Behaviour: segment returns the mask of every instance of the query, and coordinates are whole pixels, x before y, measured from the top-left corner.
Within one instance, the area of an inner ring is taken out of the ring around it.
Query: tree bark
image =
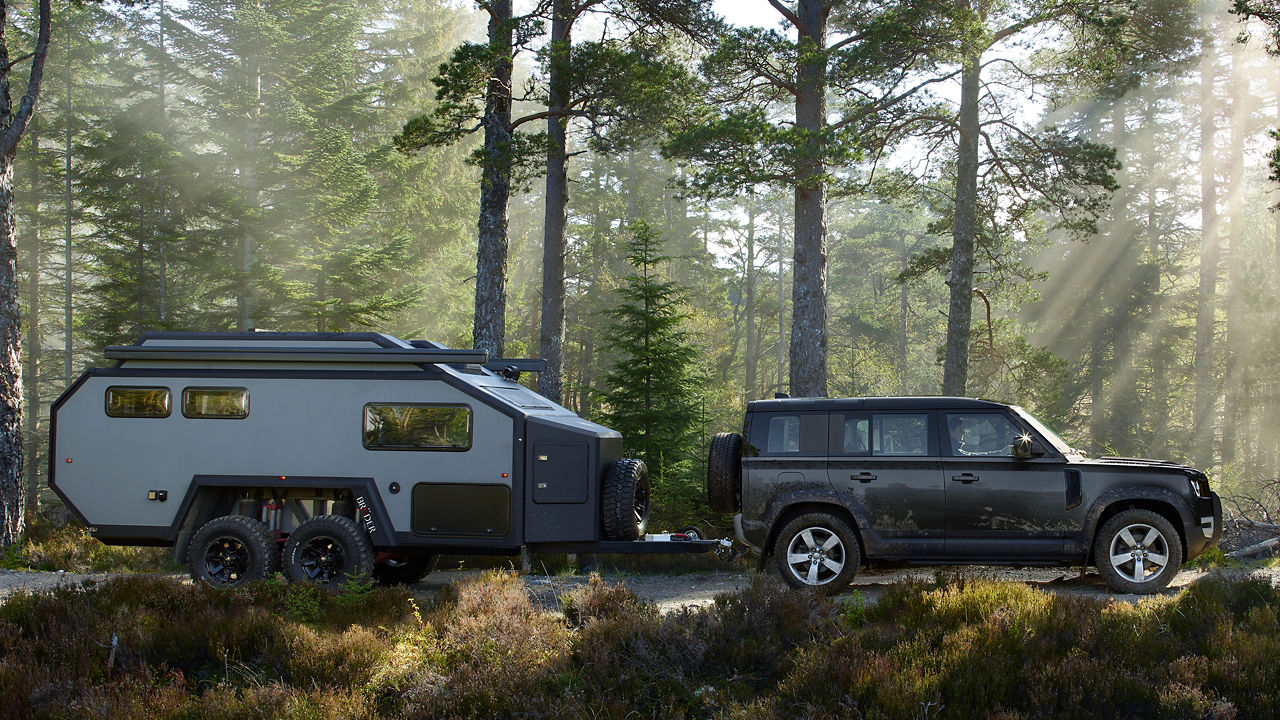
[[[3,353],[0,357],[0,466],[0,503],[4,521],[0,531],[0,546],[7,546],[19,540],[25,527],[25,495],[23,483],[24,456],[21,429],[23,394],[21,354],[21,326],[18,303],[18,279],[16,273],[16,231],[13,207],[13,170],[11,157],[0,156],[0,341]]]
[[[827,395],[826,260],[826,144],[824,136],[826,128],[826,27],[831,6],[824,0],[799,0],[797,14],[800,21],[796,91],[796,128],[806,135],[806,145],[796,169],[793,269],[793,317],[790,348],[790,392],[795,397],[821,397]]]
[[[24,377],[27,408],[25,422],[26,428],[25,449],[27,456],[25,461],[26,483],[26,513],[33,517],[38,509],[38,460],[40,423],[39,406],[39,363],[41,358],[40,325],[40,280],[42,251],[40,243],[40,187],[39,140],[37,134],[31,133],[31,151],[34,156],[31,163],[31,226],[27,234],[30,244],[28,267],[29,279],[27,292],[28,328],[26,367]]]
[[[506,270],[508,250],[508,207],[510,192],[510,172],[507,165],[506,157],[511,140],[512,44],[512,0],[492,0],[489,5],[488,35],[490,50],[499,56],[486,89],[486,106],[483,118],[485,161],[482,173],[477,255],[477,267],[473,340],[474,347],[488,352],[491,357],[502,357],[504,350],[506,286]]]
[[[757,210],[754,196],[747,199],[747,232],[745,240],[745,250],[744,265],[745,269],[744,286],[745,317],[744,378],[744,400],[748,401],[756,399],[757,390],[758,338],[756,323],[756,288],[757,280],[755,267]]]
[[[70,387],[72,380],[74,342],[73,335],[73,277],[72,232],[73,222],[72,165],[73,115],[72,89],[73,84],[71,58],[68,53],[67,64],[65,107],[64,188],[64,363],[64,387]]]
[[[568,109],[573,0],[554,0],[550,44],[548,112],[552,113],[547,122],[549,141],[548,145],[545,201],[541,320],[540,331],[540,357],[546,361],[546,368],[538,377],[538,393],[558,403],[562,395],[563,349],[565,333],[565,268],[567,247],[566,235],[568,195],[566,129],[568,119],[561,114]]]
[[[909,305],[908,284],[900,281],[899,288],[899,311],[897,359],[898,363],[899,385],[898,392],[903,395],[907,395],[908,379],[908,319]],[[905,237],[902,240],[902,254],[900,258],[900,271],[905,273],[909,266],[911,253]]]
[[[1193,433],[1196,446],[1195,460],[1201,467],[1212,465],[1214,457],[1214,410],[1217,392],[1214,377],[1216,354],[1213,347],[1214,319],[1219,253],[1215,144],[1216,125],[1214,115],[1215,105],[1216,55],[1212,44],[1207,44],[1201,61],[1200,74],[1200,157],[1202,242],[1199,270],[1199,289],[1195,324]]]
[[[942,394],[960,396],[966,395],[972,306],[974,251],[976,233],[980,73],[980,51],[966,49],[961,74],[961,94],[959,114],[959,136],[951,269],[947,282],[950,289],[950,298]]]
[[[1227,274],[1223,376],[1223,404],[1221,458],[1224,465],[1234,461],[1237,453],[1247,442],[1247,435],[1241,432],[1244,416],[1246,412],[1245,376],[1248,368],[1248,335],[1241,326],[1244,289],[1245,238],[1247,234],[1244,171],[1244,140],[1251,111],[1251,100],[1247,91],[1242,44],[1236,43],[1232,46],[1229,100],[1229,128],[1230,134],[1226,204],[1229,220],[1226,229],[1226,254]]]
[[[34,109],[42,81],[50,34],[51,9],[49,0],[39,1],[39,27],[27,89],[15,113],[12,104],[10,90],[10,60],[5,33],[7,25],[7,5],[0,0],[0,140],[0,344],[0,480],[0,548],[19,541],[25,527],[24,459],[22,430],[23,391],[21,353],[21,320],[19,315],[16,238],[13,198],[13,158]]]
[[[242,192],[244,201],[249,213],[243,220],[240,239],[240,270],[242,279],[237,295],[237,330],[246,331],[254,329],[257,312],[255,289],[250,275],[256,262],[256,246],[249,218],[256,217],[259,201],[259,190],[256,169],[256,159],[258,155],[260,110],[261,106],[261,72],[256,58],[247,58],[245,62],[250,85],[249,92],[254,98],[254,104],[249,114],[242,165]]]

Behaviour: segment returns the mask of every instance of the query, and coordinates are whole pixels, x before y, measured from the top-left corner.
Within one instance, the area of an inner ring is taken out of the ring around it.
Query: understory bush
[[[401,589],[360,589],[334,594],[271,580],[233,589],[216,589],[156,576],[125,577],[83,588],[9,595],[0,609],[0,717],[259,718],[796,718],[1238,718],[1280,716],[1280,593],[1265,580],[1206,578],[1173,595],[1128,603],[1041,591],[1021,584],[956,578],[894,585],[871,604],[858,595],[835,598],[786,590],[772,577],[762,577],[740,592],[722,595],[710,606],[661,614],[625,587],[595,578],[561,597],[562,615],[536,605],[515,573],[496,571],[447,589],[428,603]]]
[[[13,570],[29,569],[36,570],[64,570],[70,572],[151,572],[180,571],[180,567],[172,563],[169,548],[153,547],[109,546],[96,539],[81,525],[73,523],[59,528],[42,522],[28,525],[21,543],[6,548],[0,556],[0,567]]]

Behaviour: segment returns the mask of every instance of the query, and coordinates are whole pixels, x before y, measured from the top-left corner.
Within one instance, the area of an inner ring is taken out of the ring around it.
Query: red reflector
[[[72,463],[72,459],[68,457],[67,459],[66,457],[66,463]]]
[[[510,477],[509,476],[509,474],[507,473],[501,473],[501,477],[504,478]]]
[[[286,480],[286,476],[279,476],[279,479],[283,481],[284,480]]]

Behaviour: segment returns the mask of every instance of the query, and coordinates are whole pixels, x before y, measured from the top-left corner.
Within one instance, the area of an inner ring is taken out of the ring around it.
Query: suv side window
[[[827,455],[827,412],[815,413],[758,413],[751,420],[751,444],[764,456]]]
[[[929,456],[928,430],[929,424],[927,413],[911,414],[896,414],[871,414],[871,450],[873,456]]]
[[[829,454],[835,456],[865,456],[870,454],[870,431],[871,421],[869,416],[865,414],[858,415],[835,412],[831,414],[830,423],[831,436],[829,446]]]
[[[1013,457],[1012,445],[1015,439],[1024,433],[1012,421],[1002,414],[990,413],[946,413],[947,443],[951,456]]]

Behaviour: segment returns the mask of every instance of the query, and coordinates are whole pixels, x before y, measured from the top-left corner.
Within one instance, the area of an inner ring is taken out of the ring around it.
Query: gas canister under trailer
[[[706,552],[718,543],[693,540],[644,541],[649,509],[649,477],[642,461],[623,457],[619,433],[586,420],[518,383],[521,373],[541,371],[541,360],[489,359],[482,351],[450,349],[429,341],[405,341],[380,333],[163,333],[147,333],[133,345],[105,348],[114,366],[87,370],[54,404],[51,415],[50,486],[95,536],[107,543],[173,546],[176,560],[187,562],[195,579],[230,585],[281,571],[290,579],[332,586],[362,573],[387,581],[413,581],[428,573],[439,553],[514,554],[524,550],[553,552]]]

